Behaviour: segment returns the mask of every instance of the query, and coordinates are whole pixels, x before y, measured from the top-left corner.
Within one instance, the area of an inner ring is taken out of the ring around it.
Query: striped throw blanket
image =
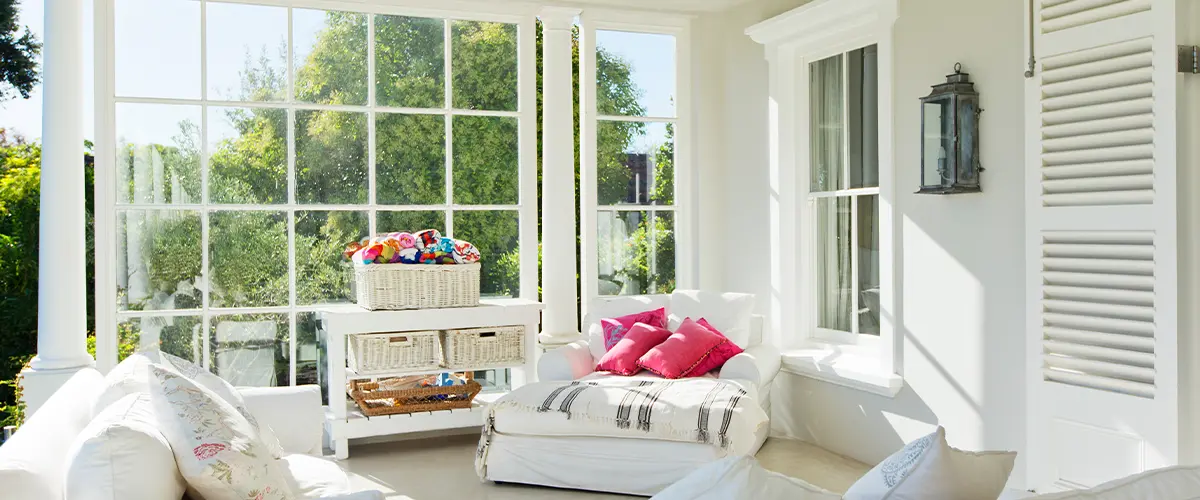
[[[490,405],[478,449],[476,464],[480,477],[485,477],[488,450],[493,433],[547,436],[587,436],[643,438],[711,444],[731,455],[749,454],[755,444],[757,432],[768,423],[768,418],[757,401],[735,382],[711,378],[690,378],[677,380],[651,379],[636,377],[607,377],[567,382],[539,382],[520,387]]]

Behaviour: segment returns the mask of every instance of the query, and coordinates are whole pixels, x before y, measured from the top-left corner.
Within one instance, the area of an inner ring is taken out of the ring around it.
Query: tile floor
[[[376,489],[384,492],[389,500],[442,500],[456,499],[518,500],[569,499],[589,500],[628,499],[637,497],[518,485],[483,483],[474,475],[473,460],[478,436],[464,435],[417,441],[369,444],[352,447],[350,459],[342,465],[350,474],[355,489]],[[817,486],[836,492],[843,492],[870,468],[866,465],[800,441],[769,439],[756,456],[765,468],[802,479]]]

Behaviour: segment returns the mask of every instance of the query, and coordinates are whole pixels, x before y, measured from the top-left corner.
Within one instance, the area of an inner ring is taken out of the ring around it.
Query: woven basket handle
[[[484,332],[479,332],[478,336],[480,340],[494,341],[498,340],[498,332],[494,331],[488,331]]]
[[[388,338],[388,343],[411,343],[411,339],[407,336],[393,336]]]

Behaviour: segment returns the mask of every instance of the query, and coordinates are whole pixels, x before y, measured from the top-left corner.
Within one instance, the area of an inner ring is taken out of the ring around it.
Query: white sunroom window
[[[628,295],[668,293],[676,288],[677,240],[676,160],[677,94],[677,39],[672,34],[595,30],[595,178],[591,185],[595,186],[596,249],[596,294],[601,295]]]
[[[115,286],[100,292],[110,323],[98,326],[98,335],[115,335],[120,342],[118,359],[134,347],[154,346],[202,364],[237,385],[260,386],[318,383],[320,355],[315,312],[325,303],[352,302],[350,269],[340,253],[346,243],[375,233],[432,228],[475,243],[487,257],[481,282],[485,296],[529,296],[520,283],[536,283],[536,270],[521,267],[520,252],[535,252],[537,242],[521,240],[521,227],[536,227],[535,201],[521,198],[536,181],[530,148],[533,112],[522,102],[519,81],[532,75],[531,61],[520,61],[518,47],[535,39],[521,24],[218,2],[173,0],[113,0],[112,92],[102,104],[113,117],[105,137],[115,152],[106,182],[115,189],[108,241],[114,249]]]
[[[808,200],[813,218],[815,313],[817,337],[855,341],[859,335],[878,336],[880,332],[879,139],[877,64],[876,45],[866,47],[809,63],[810,115],[810,172]]]

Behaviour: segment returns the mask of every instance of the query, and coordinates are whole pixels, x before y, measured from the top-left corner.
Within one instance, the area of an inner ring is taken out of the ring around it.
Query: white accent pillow
[[[777,499],[800,500],[840,500],[840,496],[797,479],[763,469],[752,456],[726,457],[702,467],[658,493],[650,500],[756,500]]]
[[[128,395],[104,409],[76,438],[76,442],[67,456],[64,498],[74,500],[175,499],[181,498],[185,490],[185,483],[176,466],[172,450],[159,428],[160,424],[147,393]]]
[[[1176,466],[1147,471],[1142,473],[1108,482],[1087,490],[1074,491],[1050,494],[1033,497],[1029,500],[1116,500],[1139,499],[1170,500],[1194,500],[1200,497],[1200,467],[1192,466]]]
[[[703,318],[738,346],[744,349],[750,347],[751,333],[751,325],[755,304],[754,294],[731,293],[691,290],[678,290],[670,295],[669,320],[669,328],[673,331],[687,318],[698,319]]]
[[[912,442],[879,464],[856,482],[844,495],[844,500],[920,500],[936,498],[963,500],[995,500],[1003,491],[1015,462],[1016,452],[966,452],[950,447],[946,441],[944,428],[939,427],[935,432]]]
[[[252,426],[233,406],[214,393],[172,370],[156,364],[149,367],[151,400],[163,423],[162,430],[171,446],[177,467],[188,485],[189,496],[213,500],[290,500],[294,498],[281,467],[258,438]]]
[[[594,360],[598,360],[603,357],[606,352],[602,328],[599,321],[606,318],[613,318],[660,308],[667,308],[670,313],[669,297],[665,295],[649,295],[645,296],[621,296],[597,298],[590,303],[582,328],[588,342],[590,352]]]
[[[279,440],[270,426],[259,422],[249,410],[239,392],[230,384],[220,377],[187,360],[156,350],[147,350],[132,354],[116,366],[105,378],[106,388],[97,400],[93,413],[97,413],[110,404],[129,394],[142,393],[149,393],[149,367],[155,364],[179,374],[208,389],[232,405],[253,427],[257,435],[267,447],[274,458],[282,458],[283,450]]]
[[[318,457],[301,454],[292,454],[282,458],[278,463],[283,467],[283,471],[291,492],[301,499],[322,499],[351,493],[351,488],[348,476],[335,462]]]

